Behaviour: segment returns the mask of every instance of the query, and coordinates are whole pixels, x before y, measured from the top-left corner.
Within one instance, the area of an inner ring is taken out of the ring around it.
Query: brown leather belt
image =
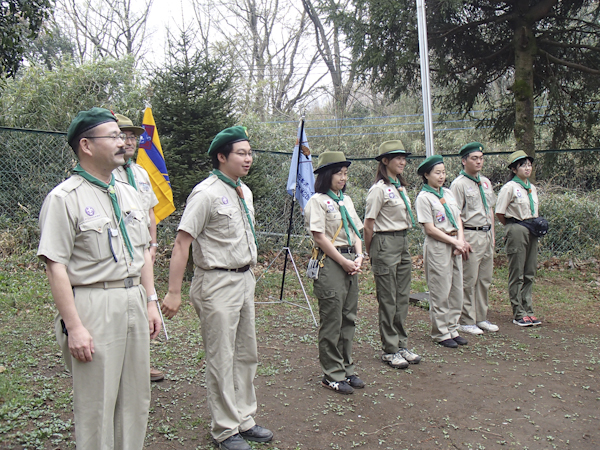
[[[454,231],[450,232],[445,232],[445,234],[447,234],[449,236],[453,236],[453,237],[458,235],[458,232],[457,231]]]
[[[213,270],[229,271],[230,272],[242,273],[247,271],[250,269],[250,265],[247,265],[240,268],[235,269],[221,268],[214,268]]]
[[[73,286],[73,287],[92,288],[108,289],[119,288],[129,288],[140,285],[141,277],[129,277],[123,280],[111,281],[93,283],[93,284]]]

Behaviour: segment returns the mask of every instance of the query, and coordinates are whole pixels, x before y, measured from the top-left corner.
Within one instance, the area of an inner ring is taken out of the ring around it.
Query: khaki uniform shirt
[[[490,226],[493,222],[492,209],[496,203],[496,197],[493,191],[492,185],[489,179],[480,175],[480,179],[485,195],[488,208],[488,214],[486,215],[484,206],[478,184],[463,175],[459,175],[452,183],[450,188],[461,211],[461,218],[464,226],[475,227]]]
[[[438,197],[432,193],[421,190],[416,199],[416,210],[418,222],[422,224],[427,223],[433,223],[435,227],[446,233],[457,231],[448,218],[444,206]],[[460,217],[460,210],[452,193],[448,188],[442,188],[444,193],[443,197],[452,213],[455,220]]]
[[[331,241],[342,222],[342,218],[338,204],[326,194],[316,193],[309,200],[304,210],[305,220],[305,224],[310,232],[317,232],[324,233],[327,239]],[[350,196],[344,195],[344,204],[354,224],[359,231],[363,229],[363,224],[357,214]],[[336,247],[341,247],[348,246],[347,235],[343,226],[333,244]],[[352,246],[356,244],[357,236],[348,222],[348,228],[351,235]]]
[[[386,184],[382,179],[370,188],[366,200],[366,204],[365,219],[374,219],[374,232],[385,232],[405,230],[412,227],[411,219],[406,207],[405,203],[396,187],[391,184]],[[407,197],[406,189],[401,187]]]
[[[140,196],[142,202],[142,206],[146,211],[148,215],[147,219],[150,224],[149,210],[155,207],[159,202],[153,190],[147,171],[139,165],[134,163],[131,166],[137,186],[137,191]],[[117,180],[119,180],[128,183],[127,173],[124,167],[120,166],[112,172]]]
[[[530,183],[534,205],[535,214],[531,215],[531,210],[529,198],[527,190],[514,181],[510,181],[502,187],[498,197],[498,201],[496,207],[496,213],[504,214],[506,218],[513,218],[520,221],[532,218],[538,217],[539,214],[538,207],[539,202],[536,187]]]
[[[205,270],[217,268],[237,269],[248,265],[255,266],[257,261],[257,250],[253,234],[246,215],[243,205],[234,188],[219,180],[215,175],[211,175],[195,187],[189,196],[178,230],[182,230],[190,234],[194,239],[192,246],[193,261],[195,265]],[[252,193],[248,187],[242,183],[243,194],[254,224],[254,213]]]
[[[137,193],[129,184],[116,181],[115,186],[116,193],[132,246],[134,255],[132,260],[126,247],[113,211],[111,200],[106,190],[92,184],[77,175],[73,175],[50,192],[46,198],[41,209],[39,221],[41,232],[38,256],[65,265],[72,286],[93,284],[98,282],[123,280],[128,277],[140,276],[144,260],[144,250],[148,247],[150,239],[146,215]]]

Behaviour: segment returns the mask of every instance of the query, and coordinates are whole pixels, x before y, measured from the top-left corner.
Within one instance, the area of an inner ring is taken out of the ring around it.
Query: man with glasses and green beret
[[[241,180],[249,171],[254,158],[245,126],[234,126],[217,133],[208,150],[213,166],[210,176],[195,187],[189,196],[178,230],[170,263],[169,290],[163,302],[162,311],[165,317],[171,318],[178,312],[181,302],[181,287],[191,245],[195,269],[189,295],[200,319],[205,352],[207,397],[212,420],[211,433],[219,448],[230,450],[247,450],[252,449],[246,441],[269,442],[274,433],[256,424],[253,417],[258,407],[253,382],[258,364],[254,304],[255,277],[251,269],[257,263],[257,250],[252,192]]]
[[[459,320],[459,330],[465,332],[476,335],[481,334],[485,331],[496,332],[500,329],[487,319],[489,293],[493,272],[493,262],[495,241],[494,216],[493,209],[496,199],[490,180],[480,174],[484,161],[483,145],[478,142],[472,142],[463,146],[459,151],[462,161],[463,169],[450,187],[461,211],[465,240],[470,244],[472,251],[467,259],[463,260],[463,304],[461,316]]]
[[[55,323],[55,331],[73,381],[76,446],[83,449],[143,449],[150,403],[149,356],[149,339],[157,336],[162,325],[155,302],[157,297],[146,294],[154,292],[152,263],[148,247],[150,239],[145,211],[135,190],[127,184],[115,180],[113,170],[125,163],[124,137],[112,112],[101,107],[78,113],[69,126],[67,139],[79,160],[71,177],[53,189],[44,200],[39,219],[41,232],[38,255],[47,265],[47,274],[58,313]]]

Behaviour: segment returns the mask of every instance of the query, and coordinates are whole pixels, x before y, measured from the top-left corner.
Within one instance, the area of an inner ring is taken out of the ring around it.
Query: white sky
[[[164,56],[167,37],[167,26],[177,36],[179,35],[178,31],[181,27],[184,19],[186,24],[191,23],[195,21],[194,12],[190,0],[154,0],[149,16],[147,30],[147,34],[151,43],[147,48],[148,50],[147,57],[153,62],[159,63],[164,60]],[[146,0],[133,0],[142,3]]]

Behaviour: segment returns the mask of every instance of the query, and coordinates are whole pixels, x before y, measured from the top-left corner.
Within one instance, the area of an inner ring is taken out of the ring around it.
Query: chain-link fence
[[[600,195],[598,190],[582,190],[572,187],[586,185],[580,178],[593,179],[598,175],[590,169],[598,170],[598,151],[556,151],[552,152],[538,152],[535,165],[541,180],[536,183],[540,193],[540,211],[550,222],[550,233],[540,241],[541,257],[568,256],[579,258],[600,257]],[[0,128],[0,225],[23,220],[36,221],[44,197],[55,185],[67,178],[74,163],[74,156],[66,141],[64,133]],[[285,192],[292,153],[266,151],[264,141],[261,149],[257,150],[254,165],[263,169],[260,183],[268,187],[267,194],[255,198],[256,225],[261,251],[277,250],[286,245],[292,205],[291,197]],[[364,214],[365,198],[375,176],[377,162],[364,156],[365,149],[364,145],[344,149],[347,156],[354,161],[350,168],[347,194],[351,196],[361,218]],[[484,172],[491,180],[497,193],[508,175],[504,153],[486,154]],[[304,228],[301,209],[295,204],[291,225],[291,247],[300,252],[309,251],[310,241]],[[416,167],[424,155],[412,155],[404,172],[410,185],[409,192],[413,202],[422,184],[416,173]],[[173,238],[180,213],[180,208],[175,214],[161,223],[159,232],[168,240]],[[449,185],[461,168],[460,157],[445,154]],[[409,233],[413,255],[420,254],[424,235],[418,227]],[[320,136],[313,139],[308,136],[312,149],[332,149],[331,136]],[[502,249],[503,227],[499,224],[496,231],[497,249]],[[295,136],[294,125],[289,125],[290,135]],[[393,138],[386,136],[381,140]]]

